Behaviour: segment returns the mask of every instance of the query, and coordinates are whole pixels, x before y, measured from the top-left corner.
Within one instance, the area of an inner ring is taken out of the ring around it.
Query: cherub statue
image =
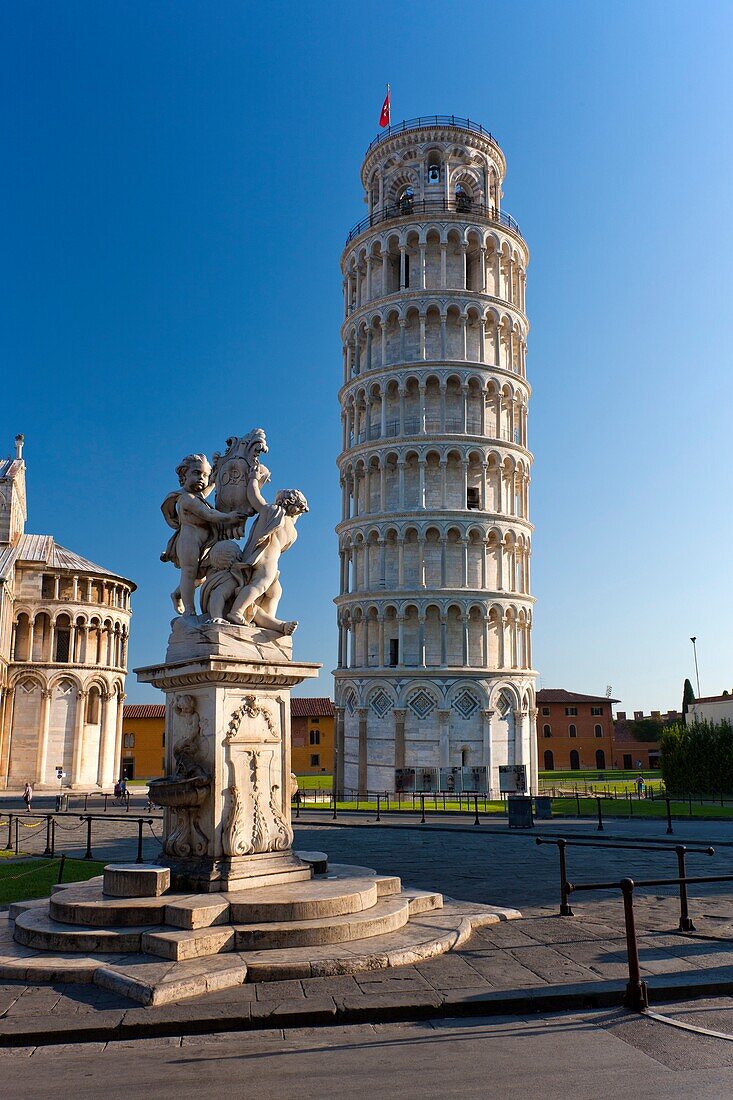
[[[161,557],[161,561],[170,561],[181,570],[180,583],[171,595],[175,609],[181,615],[195,616],[195,591],[206,573],[209,547],[222,538],[241,538],[246,513],[241,511],[221,512],[212,507],[206,499],[214,487],[209,462],[204,454],[190,454],[185,457],[176,469],[181,489],[168,495],[161,506],[166,521],[175,531]]]
[[[231,540],[216,542],[209,550],[208,559],[208,571],[200,592],[201,609],[204,615],[215,623],[227,623],[226,615],[237,592],[245,583],[244,573],[249,569],[243,562],[241,549],[237,542]]]
[[[173,748],[173,754],[176,764],[174,776],[179,779],[210,779],[209,774],[205,768],[206,756],[201,736],[200,723],[195,696],[188,694],[178,694],[175,698],[173,708],[176,715],[175,726],[176,732],[181,731],[182,735],[176,742]]]
[[[242,562],[249,570],[248,582],[238,592],[227,617],[230,622],[242,625],[249,623],[287,635],[294,634],[298,621],[282,621],[275,616],[282,593],[278,567],[281,554],[296,542],[297,534],[295,526],[298,516],[309,510],[305,496],[297,489],[280,490],[276,495],[274,505],[269,504],[261,495],[259,478],[250,478],[248,486],[248,501],[258,515],[242,552]]]

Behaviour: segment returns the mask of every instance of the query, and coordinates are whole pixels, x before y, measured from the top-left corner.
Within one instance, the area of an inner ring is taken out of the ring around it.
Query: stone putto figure
[[[190,454],[183,459],[176,469],[181,488],[166,497],[161,507],[165,520],[175,531],[161,557],[161,561],[170,561],[181,570],[180,583],[171,595],[175,608],[181,615],[195,615],[195,589],[206,574],[208,549],[224,533],[241,536],[245,514],[239,511],[219,512],[206,499],[214,487],[211,477],[211,468],[204,454]]]
[[[161,506],[166,520],[175,532],[160,560],[172,562],[181,569],[181,582],[171,596],[180,615],[196,616],[195,591],[200,584],[203,621],[255,626],[288,636],[297,628],[297,621],[280,620],[276,614],[282,591],[279,579],[279,556],[297,540],[296,520],[309,509],[304,495],[297,489],[280,490],[271,505],[263,496],[262,489],[270,480],[270,472],[259,460],[268,450],[265,432],[259,428],[242,437],[229,437],[225,454],[215,454],[213,471],[204,454],[190,454],[176,467],[181,489],[168,495]],[[242,538],[248,517],[256,517],[242,548],[237,540]],[[216,509],[206,499],[215,488]]]

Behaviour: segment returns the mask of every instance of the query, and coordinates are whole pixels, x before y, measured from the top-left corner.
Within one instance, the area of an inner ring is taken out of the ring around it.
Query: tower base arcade
[[[500,768],[520,766],[526,789],[537,794],[538,765],[536,743],[534,674],[483,677],[454,675],[444,677],[400,675],[390,668],[388,675],[338,677],[336,683],[337,746],[336,785],[346,798],[354,792],[474,792],[496,797],[500,795]]]

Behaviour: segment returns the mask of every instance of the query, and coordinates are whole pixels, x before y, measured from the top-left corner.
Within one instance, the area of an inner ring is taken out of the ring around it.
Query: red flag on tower
[[[386,127],[390,125],[391,117],[390,87],[388,83],[387,88],[387,93],[382,106],[381,110],[379,123],[380,127]]]

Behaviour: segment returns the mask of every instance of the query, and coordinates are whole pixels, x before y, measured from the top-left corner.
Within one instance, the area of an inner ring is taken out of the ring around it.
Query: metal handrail
[[[365,156],[374,148],[394,135],[408,131],[429,126],[451,126],[480,134],[488,139],[499,149],[498,143],[495,137],[481,125],[469,119],[453,115],[434,115],[432,116],[421,116],[390,125],[374,138],[367,148]]]
[[[351,229],[346,240],[347,245],[366,230],[387,221],[399,218],[423,216],[430,217],[448,213],[465,215],[468,219],[479,218],[490,221],[510,230],[521,237],[520,226],[512,216],[487,204],[465,199],[430,198],[421,200],[413,199],[388,204],[366,216]]]

